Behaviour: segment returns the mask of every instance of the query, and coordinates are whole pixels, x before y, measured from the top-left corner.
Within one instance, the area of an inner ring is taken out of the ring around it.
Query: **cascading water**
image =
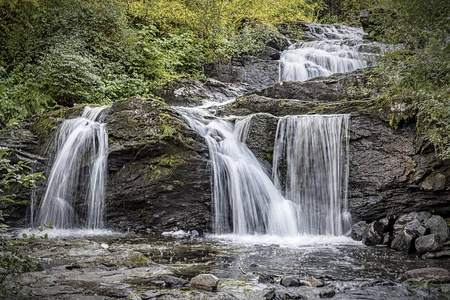
[[[213,171],[214,227],[217,234],[232,233],[242,235],[246,234],[263,233],[285,236],[304,234],[343,235],[350,227],[350,215],[347,211],[347,192],[349,145],[349,115],[288,116],[280,119],[278,124],[273,157],[273,170],[272,179],[260,164],[258,160],[245,144],[253,116],[236,121],[234,125],[228,121],[215,117],[206,110],[212,105],[202,107],[178,109],[191,127],[202,135],[208,144]],[[309,36],[318,40],[298,43],[282,53],[280,60],[280,80],[303,81],[313,77],[330,75],[334,73],[349,72],[366,66],[366,60],[374,58],[373,45],[363,44],[363,30],[339,25],[325,25],[309,24],[310,29]]]
[[[310,116],[289,116],[279,119],[275,141],[275,147],[273,157],[273,176],[276,187],[284,191],[284,196],[301,207],[299,220],[301,233],[313,234],[343,235],[349,228],[350,224],[349,215],[347,211],[347,193],[349,146],[349,115],[314,115]]]
[[[313,41],[305,41],[299,42],[291,46],[281,54],[280,61],[279,81],[304,81],[313,77],[328,76],[334,73],[344,73],[363,68],[372,60],[377,56],[376,52],[380,50],[379,44],[364,42],[363,37],[364,33],[362,29],[338,25],[328,25],[308,24],[310,37],[316,39]]]
[[[95,229],[103,228],[104,193],[105,189],[108,148],[108,139],[106,124],[99,122],[106,107],[99,107],[93,108],[85,107],[81,117],[67,120],[62,124],[57,137],[56,154],[48,181],[48,185],[44,196],[41,201],[37,217],[37,224],[41,225],[52,222],[54,227],[61,229],[70,229],[76,227]],[[78,213],[75,206],[80,206],[82,212]],[[76,203],[79,198],[84,199],[84,203]]]
[[[197,108],[182,108],[183,115],[190,126],[204,137],[208,145],[212,164],[214,186],[213,190],[214,206],[214,229],[217,234],[233,233],[242,235],[247,234],[264,233],[283,236],[292,236],[298,234],[298,207],[292,202],[285,199],[273,184],[269,176],[263,169],[254,155],[240,139],[245,121],[238,121],[235,126],[230,122],[215,118],[204,110]]]

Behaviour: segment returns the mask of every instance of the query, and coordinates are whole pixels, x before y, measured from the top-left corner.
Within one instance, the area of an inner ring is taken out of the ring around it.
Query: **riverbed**
[[[386,247],[367,247],[344,236],[299,236],[286,238],[264,235],[259,236],[213,235],[200,237],[181,232],[164,236],[150,236],[130,234],[121,234],[108,231],[94,232],[84,231],[50,232],[50,238],[30,245],[30,254],[38,258],[39,270],[22,275],[20,281],[23,285],[23,291],[37,299],[248,299],[318,299],[325,296],[334,299],[449,299],[449,285],[435,286],[419,282],[402,283],[400,277],[406,270],[429,267],[450,268],[450,259],[424,260],[415,255],[395,251]],[[189,280],[199,274],[212,274],[221,279],[217,291],[197,290],[189,286]],[[281,279],[288,276],[298,277],[304,286],[286,287],[280,284]]]

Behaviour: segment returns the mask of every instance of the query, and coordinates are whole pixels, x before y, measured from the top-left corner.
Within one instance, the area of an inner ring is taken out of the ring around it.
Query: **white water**
[[[98,121],[102,112],[107,107],[99,107],[93,108],[85,107],[81,117],[67,120],[63,123],[58,133],[55,159],[49,176],[46,192],[40,203],[37,219],[33,223],[39,226],[51,222],[55,228],[62,229],[80,228],[95,229],[100,229],[104,227],[103,220],[105,184],[106,176],[106,169],[108,150],[108,136],[105,124]],[[76,204],[84,208],[79,211],[75,209]],[[83,199],[84,203],[75,203],[78,198]]]
[[[184,113],[185,118],[190,126],[204,137],[208,145],[213,171],[214,226],[214,230],[216,234],[232,233],[240,235],[264,233],[282,236],[294,236],[298,233],[297,206],[292,202],[285,199],[273,184],[269,176],[264,170],[254,155],[240,139],[241,132],[235,129],[233,123],[213,117],[205,110],[197,108],[180,108]],[[243,128],[236,124],[236,129]]]
[[[364,33],[362,29],[338,25],[327,25],[309,24],[310,35],[317,40],[299,42],[291,46],[281,54],[279,80],[282,81],[304,81],[313,77],[328,76],[334,73],[345,73],[364,68],[372,60],[377,56],[375,52],[379,50],[379,46],[373,43],[366,43],[363,39]]]
[[[284,196],[301,207],[299,222],[300,231],[305,234],[338,235],[344,234],[350,227],[349,213],[347,211],[347,196],[349,145],[349,115],[313,115],[311,116],[288,116],[280,119],[277,128],[273,158],[273,176],[276,187],[283,191]]]

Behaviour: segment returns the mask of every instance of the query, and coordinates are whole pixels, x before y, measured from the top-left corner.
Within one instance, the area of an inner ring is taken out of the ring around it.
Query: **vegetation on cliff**
[[[392,121],[392,125],[396,126],[405,121],[415,119],[419,133],[423,134],[426,138],[435,148],[439,156],[444,159],[450,159],[450,28],[449,23],[450,2],[437,0],[424,1],[406,0],[389,0],[381,3],[378,9],[369,17],[371,22],[375,25],[377,34],[373,35],[377,40],[399,46],[395,50],[387,53],[375,69],[372,75],[372,81],[379,89],[380,97],[390,102],[393,109],[397,115]]]

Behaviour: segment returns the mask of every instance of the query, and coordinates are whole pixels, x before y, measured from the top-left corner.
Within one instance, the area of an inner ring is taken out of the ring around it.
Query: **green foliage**
[[[327,23],[334,23],[341,22],[359,25],[359,15],[362,10],[367,10],[377,5],[381,0],[324,0],[325,4],[321,12],[321,18],[322,22]]]
[[[225,61],[234,55],[256,53],[274,32],[271,23],[296,20],[315,21],[317,10],[321,8],[322,0],[215,0],[104,0],[0,0],[0,90],[0,120],[25,117],[29,114],[39,114],[56,104],[70,106],[76,103],[90,103],[107,104],[122,98],[137,96],[151,96],[154,89],[182,76],[202,78],[202,64],[220,59]],[[243,20],[252,20],[247,24],[243,25]]]
[[[47,234],[38,237],[34,235],[29,236],[24,233],[21,238],[16,238],[9,234],[9,228],[4,222],[5,210],[9,204],[15,203],[15,195],[11,193],[12,188],[16,185],[27,187],[36,187],[36,182],[43,177],[41,173],[28,174],[30,169],[22,160],[13,164],[9,158],[11,151],[10,149],[1,148],[0,151],[0,293],[0,297],[5,296],[12,296],[14,294],[19,297],[22,289],[19,288],[13,279],[23,273],[34,269],[36,265],[35,261],[29,256],[25,254],[24,249],[30,243],[40,239],[47,239]],[[51,224],[46,224],[45,228],[51,228]],[[42,232],[44,228],[40,227],[38,231]]]
[[[448,22],[450,7],[450,3],[446,1],[433,0],[429,1],[399,0],[385,1],[384,10],[388,12],[380,30],[382,34],[377,38],[383,41],[398,44],[397,48],[386,55],[374,70],[373,82],[378,85],[381,97],[390,100],[392,107],[404,107],[394,121],[412,117],[416,119],[418,132],[424,135],[435,147],[438,155],[444,159],[450,159],[450,56],[450,46],[448,38],[450,29]]]

